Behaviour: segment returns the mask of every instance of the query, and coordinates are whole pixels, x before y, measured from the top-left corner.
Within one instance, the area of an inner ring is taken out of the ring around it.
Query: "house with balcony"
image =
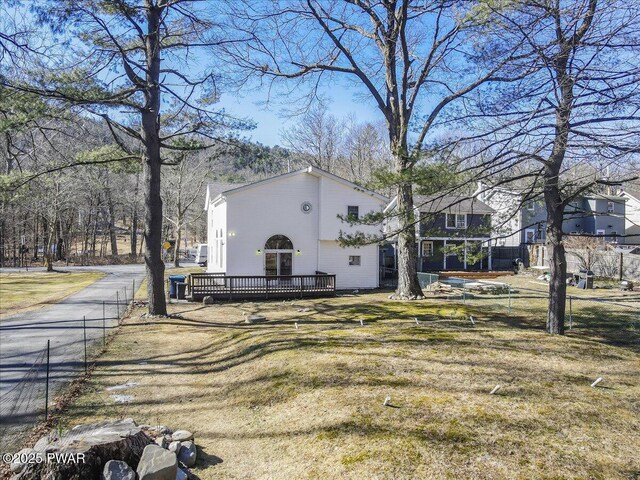
[[[547,212],[543,201],[539,196],[533,199],[526,199],[525,194],[480,183],[475,194],[484,202],[495,210],[492,220],[492,234],[496,245],[516,246],[522,244],[540,244],[546,242],[546,222]],[[605,242],[624,243],[625,221],[627,199],[623,196],[595,193],[578,196],[566,206],[563,227],[564,234],[584,234],[601,236]]]
[[[418,220],[415,228],[418,253],[418,271],[467,270],[492,270],[491,233],[491,216],[495,211],[479,199],[473,197],[460,195],[436,195],[428,196],[414,195],[414,203],[415,215]],[[384,210],[390,215],[396,206],[396,198]],[[385,227],[387,232],[391,232],[395,226],[392,222]]]

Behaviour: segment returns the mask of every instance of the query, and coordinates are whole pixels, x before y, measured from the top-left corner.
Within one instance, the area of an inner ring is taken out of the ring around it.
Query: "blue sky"
[[[280,137],[281,131],[295,124],[299,117],[288,116],[276,103],[267,107],[261,104],[265,100],[266,96],[262,96],[257,92],[253,91],[240,96],[236,94],[223,94],[217,106],[225,109],[228,114],[236,116],[249,118],[258,124],[254,130],[244,133],[250,139],[269,146],[282,145],[282,141]],[[374,123],[383,122],[382,114],[374,104],[372,99],[365,99],[355,94],[362,93],[354,88],[347,88],[334,82],[331,86],[324,86],[320,93],[326,99],[325,103],[331,114],[341,119],[352,113],[362,122],[368,121]]]

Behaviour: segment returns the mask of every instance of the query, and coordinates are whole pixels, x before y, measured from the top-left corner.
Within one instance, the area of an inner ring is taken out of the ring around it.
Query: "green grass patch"
[[[58,302],[66,297],[87,287],[105,275],[99,272],[55,272],[13,273],[0,273],[0,315],[7,315],[18,313]]]

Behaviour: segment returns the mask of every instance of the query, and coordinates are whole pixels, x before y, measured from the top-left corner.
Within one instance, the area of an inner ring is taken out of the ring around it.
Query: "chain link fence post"
[[[85,375],[88,371],[87,360],[87,345],[86,324],[86,316],[83,316],[83,325],[84,345],[84,363]]]
[[[106,327],[105,308],[105,301],[103,301],[102,304],[102,319],[103,339],[103,347],[107,346],[106,345]]]
[[[47,342],[46,368],[46,372],[45,395],[45,423],[48,419],[49,389],[50,361],[50,339],[48,339]]]

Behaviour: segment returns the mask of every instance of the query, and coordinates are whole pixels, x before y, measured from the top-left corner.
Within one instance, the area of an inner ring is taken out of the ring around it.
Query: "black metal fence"
[[[87,373],[95,359],[103,350],[114,328],[120,325],[121,320],[134,300],[136,286],[133,280],[130,290],[125,287],[117,291],[113,297],[102,302],[102,315],[94,318],[71,319],[68,324],[82,329],[82,348],[63,348],[52,345],[50,340],[44,342],[33,363],[27,366],[4,362],[0,394],[0,449],[4,452],[12,451],[19,444],[15,442],[16,437],[49,417],[55,394],[81,375]],[[1,328],[13,328],[10,324]],[[17,371],[25,373],[15,375]]]

